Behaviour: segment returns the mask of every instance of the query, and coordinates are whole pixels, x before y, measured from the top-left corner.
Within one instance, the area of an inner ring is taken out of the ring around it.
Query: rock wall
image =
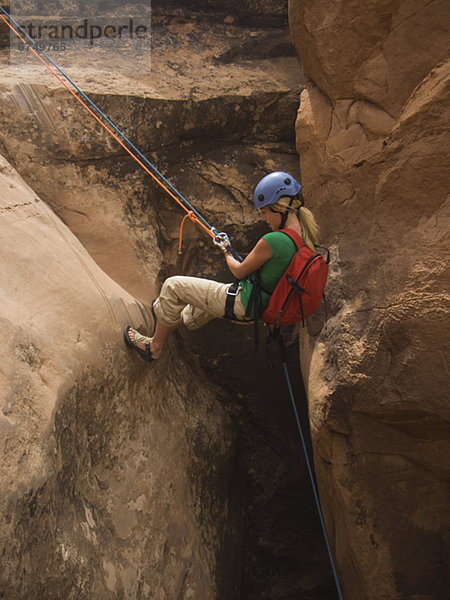
[[[2,257],[1,261],[2,289],[2,369],[0,433],[2,446],[1,527],[2,567],[0,587],[2,598],[94,598],[211,597],[219,593],[217,558],[224,551],[237,558],[238,548],[221,544],[240,523],[221,490],[228,485],[234,472],[231,421],[216,399],[220,393],[173,355],[158,369],[137,363],[120,342],[120,328],[129,321],[147,328],[151,325],[144,307],[103,273],[70,231],[2,159],[0,172]],[[226,584],[230,594],[237,584],[231,576]],[[228,513],[227,521],[217,517]]]
[[[296,130],[305,197],[320,221],[323,241],[333,249],[333,264],[328,290],[329,319],[325,328],[316,320],[302,341],[303,371],[306,375],[316,467],[325,512],[346,600],[399,598],[428,600],[449,598],[450,581],[449,446],[448,364],[448,233],[450,220],[448,197],[449,98],[448,27],[450,12],[447,1],[309,2],[290,0],[291,34],[304,66],[305,87],[301,94]]]

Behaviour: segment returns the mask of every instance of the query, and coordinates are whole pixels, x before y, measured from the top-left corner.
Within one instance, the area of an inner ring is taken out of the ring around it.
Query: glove
[[[224,232],[217,234],[213,241],[216,246],[220,247],[223,251],[227,251],[228,249],[231,245],[228,235]]]

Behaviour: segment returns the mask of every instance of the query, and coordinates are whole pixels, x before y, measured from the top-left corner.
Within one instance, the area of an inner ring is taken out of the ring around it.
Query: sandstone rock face
[[[304,65],[305,87],[302,93],[296,131],[306,201],[319,217],[323,241],[332,247],[334,264],[328,288],[329,320],[325,328],[316,320],[302,341],[303,370],[307,383],[316,469],[328,526],[346,599],[420,599],[448,598],[450,589],[448,480],[450,464],[448,385],[448,232],[450,224],[448,150],[449,66],[447,56],[449,9],[448,2],[308,2],[290,0],[290,20],[293,39]]]
[[[219,496],[232,471],[230,445],[233,439],[229,419],[219,405],[212,409],[216,393],[173,357],[161,371],[141,365],[124,348],[120,338],[121,327],[129,321],[146,328],[151,325],[145,308],[103,273],[70,231],[2,159],[1,178],[2,373],[0,430],[2,450],[1,525],[2,568],[0,588],[4,598],[213,597],[217,592],[216,559],[223,535],[227,538],[234,516],[223,522],[214,515],[229,512]],[[211,487],[218,495],[213,498],[204,486],[209,476]],[[203,462],[206,455],[213,458],[214,472]],[[196,410],[192,413],[186,405],[195,398]],[[220,533],[212,523],[219,522]]]

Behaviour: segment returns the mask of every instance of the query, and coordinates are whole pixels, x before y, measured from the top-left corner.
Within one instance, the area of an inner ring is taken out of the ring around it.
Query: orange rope
[[[181,254],[182,250],[182,246],[183,230],[185,222],[188,218],[192,221],[195,222],[197,221],[197,217],[195,215],[193,211],[188,211],[181,223],[180,229],[178,253]]]
[[[64,81],[43,59],[9,22],[5,18],[1,13],[0,16],[2,20],[21,41],[28,46],[30,50],[42,63],[58,80],[69,92],[96,120],[134,159],[185,211],[189,214],[190,212],[175,195],[151,172],[139,158],[134,155],[131,151],[120,139],[89,107]],[[202,223],[194,213],[189,218],[201,226],[211,238],[215,239],[215,234]]]

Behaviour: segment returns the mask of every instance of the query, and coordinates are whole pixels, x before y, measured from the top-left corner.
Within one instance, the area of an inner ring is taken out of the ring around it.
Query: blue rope
[[[130,147],[147,165],[173,193],[177,195],[181,202],[200,219],[209,230],[214,231],[214,229],[204,218],[188,201],[160,172],[125,135],[78,86],[53,60],[44,50],[38,48],[38,50],[59,72],[72,86],[102,117]],[[36,48],[36,43],[5,9],[0,5],[1,10],[24,36],[25,36],[32,46]]]
[[[315,499],[326,546],[328,553],[333,574],[338,594],[339,600],[343,600],[343,598],[333,558],[324,520],[317,489],[315,482],[310,460],[308,454],[305,439],[296,405],[286,362],[283,359],[283,366],[290,396],[296,419],[298,429],[300,436],[303,449],[311,482]]]

